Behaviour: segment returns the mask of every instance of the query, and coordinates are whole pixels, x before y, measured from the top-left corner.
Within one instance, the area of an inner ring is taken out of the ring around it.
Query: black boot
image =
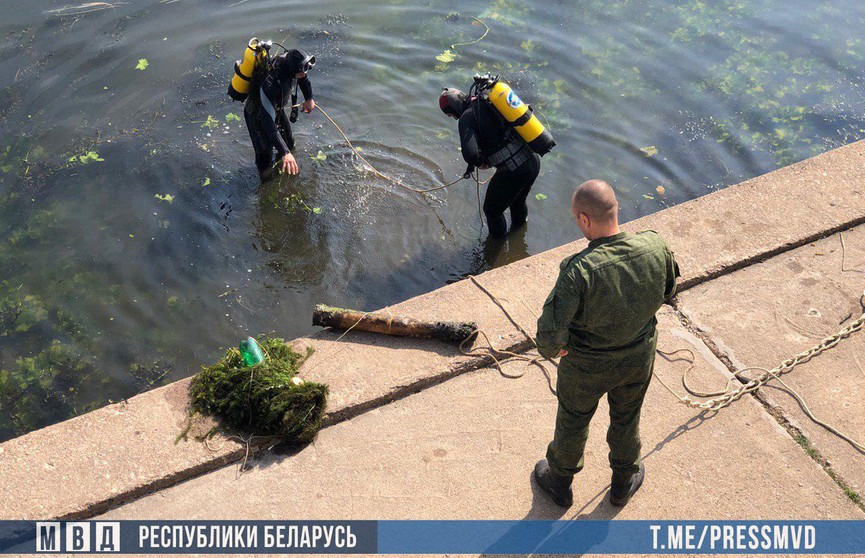
[[[623,506],[627,504],[632,496],[638,491],[644,481],[645,471],[644,465],[640,463],[638,472],[628,476],[623,476],[614,472],[612,477],[610,493],[610,500],[613,505],[619,506]]]
[[[573,502],[573,493],[571,487],[573,475],[564,477],[556,474],[551,470],[546,459],[542,459],[536,465],[534,469],[534,477],[539,487],[551,497],[554,502],[560,506],[568,508],[572,506]]]

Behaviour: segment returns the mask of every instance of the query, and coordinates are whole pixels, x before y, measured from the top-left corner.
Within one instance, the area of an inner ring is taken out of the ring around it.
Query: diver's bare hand
[[[285,154],[281,160],[281,164],[280,166],[281,172],[285,173],[286,172],[291,175],[295,175],[299,173],[299,169],[298,165],[294,156],[290,152]]]
[[[311,113],[315,108],[315,101],[312,99],[308,100],[306,100],[302,105],[302,109],[304,113]]]

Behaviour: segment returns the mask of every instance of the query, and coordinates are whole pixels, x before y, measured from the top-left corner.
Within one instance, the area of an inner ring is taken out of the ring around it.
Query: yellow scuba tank
[[[556,144],[551,134],[533,113],[532,109],[522,101],[516,93],[506,83],[489,75],[483,76],[475,76],[475,86],[481,97],[486,96],[492,105],[515,130],[534,152],[542,156],[549,152]]]
[[[254,36],[249,42],[244,52],[243,59],[235,62],[234,71],[227,93],[233,100],[240,101],[244,101],[247,97],[251,87],[251,83],[256,67],[261,63],[266,61],[268,57],[271,44],[270,41],[260,41]]]

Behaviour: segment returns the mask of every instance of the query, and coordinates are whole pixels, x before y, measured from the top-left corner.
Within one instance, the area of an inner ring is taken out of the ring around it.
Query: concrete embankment
[[[714,416],[700,416],[680,403],[656,381],[648,391],[641,428],[648,477],[643,490],[625,509],[612,507],[605,496],[610,480],[605,435],[608,411],[605,400],[600,406],[589,438],[585,469],[575,480],[575,506],[568,511],[554,506],[529,480],[534,462],[543,456],[554,426],[556,402],[538,368],[514,361],[507,364],[504,372],[520,379],[505,379],[493,368],[474,371],[322,431],[315,444],[292,456],[268,455],[254,462],[252,469],[236,479],[237,467],[227,467],[109,511],[102,519],[182,518],[333,519],[351,518],[420,519],[640,519],[662,518],[695,519],[768,518],[865,519],[865,515],[752,397]],[[721,388],[729,377],[726,368],[682,325],[673,309],[660,312],[660,348],[666,351],[689,349],[696,354],[696,367],[691,374],[698,387]],[[688,362],[658,358],[657,375],[673,386]]]
[[[402,340],[352,332],[337,343],[335,334],[324,332],[294,344],[315,346],[317,354],[306,366],[308,378],[329,383],[332,391],[327,424],[315,444],[290,457],[267,454],[254,462],[261,466],[235,481],[235,467],[221,467],[242,457],[245,447],[231,439],[214,440],[209,448],[194,441],[174,443],[186,421],[186,380],[1,444],[0,518],[89,518],[127,501],[140,498],[109,513],[111,517],[478,518],[559,517],[528,482],[529,470],[551,436],[556,403],[537,368],[509,362],[508,372],[527,372],[520,380],[506,380],[489,367],[490,357],[461,355],[454,347],[432,341]],[[695,356],[694,380],[707,390],[722,387],[734,366],[772,366],[835,330],[846,312],[856,314],[865,274],[845,270],[865,268],[865,143],[857,143],[625,225],[627,230],[656,229],[670,242],[683,269],[683,291],[678,305],[661,311],[662,349],[689,348]],[[855,500],[862,492],[865,457],[799,415],[795,402],[767,388],[758,399],[749,396],[712,417],[697,416],[655,382],[649,392],[643,427],[650,474],[645,490],[620,517],[758,517],[865,518]],[[865,377],[849,366],[863,347],[862,333],[789,375],[817,415],[856,435],[864,429],[856,405],[865,395]],[[525,352],[531,344],[476,285],[462,281],[387,309],[421,318],[477,321],[497,348]],[[502,301],[520,324],[533,332],[535,316],[556,277],[559,260],[585,246],[579,241],[481,275],[478,280]],[[602,500],[608,477],[601,408],[591,440],[586,469],[577,482],[575,506],[565,517],[612,517],[617,512]],[[673,387],[689,363],[658,358],[657,374]],[[839,231],[846,241],[843,269]],[[826,365],[832,368],[832,382],[825,382]]]

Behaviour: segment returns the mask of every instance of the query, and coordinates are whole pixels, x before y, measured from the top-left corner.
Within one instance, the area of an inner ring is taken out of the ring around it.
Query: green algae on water
[[[100,404],[88,400],[86,393],[105,393],[106,381],[99,373],[93,359],[73,345],[55,341],[34,356],[20,357],[0,370],[0,440],[9,438],[97,408]]]
[[[222,360],[211,366],[205,367],[193,378],[190,388],[190,411],[216,417],[224,428],[261,436],[278,436],[285,442],[305,443],[313,440],[321,426],[328,390],[327,385],[300,380],[298,370],[314,350],[310,347],[304,355],[295,351],[280,338],[265,338],[259,342],[266,355],[265,361],[253,367],[246,367],[237,347],[229,349]]]

